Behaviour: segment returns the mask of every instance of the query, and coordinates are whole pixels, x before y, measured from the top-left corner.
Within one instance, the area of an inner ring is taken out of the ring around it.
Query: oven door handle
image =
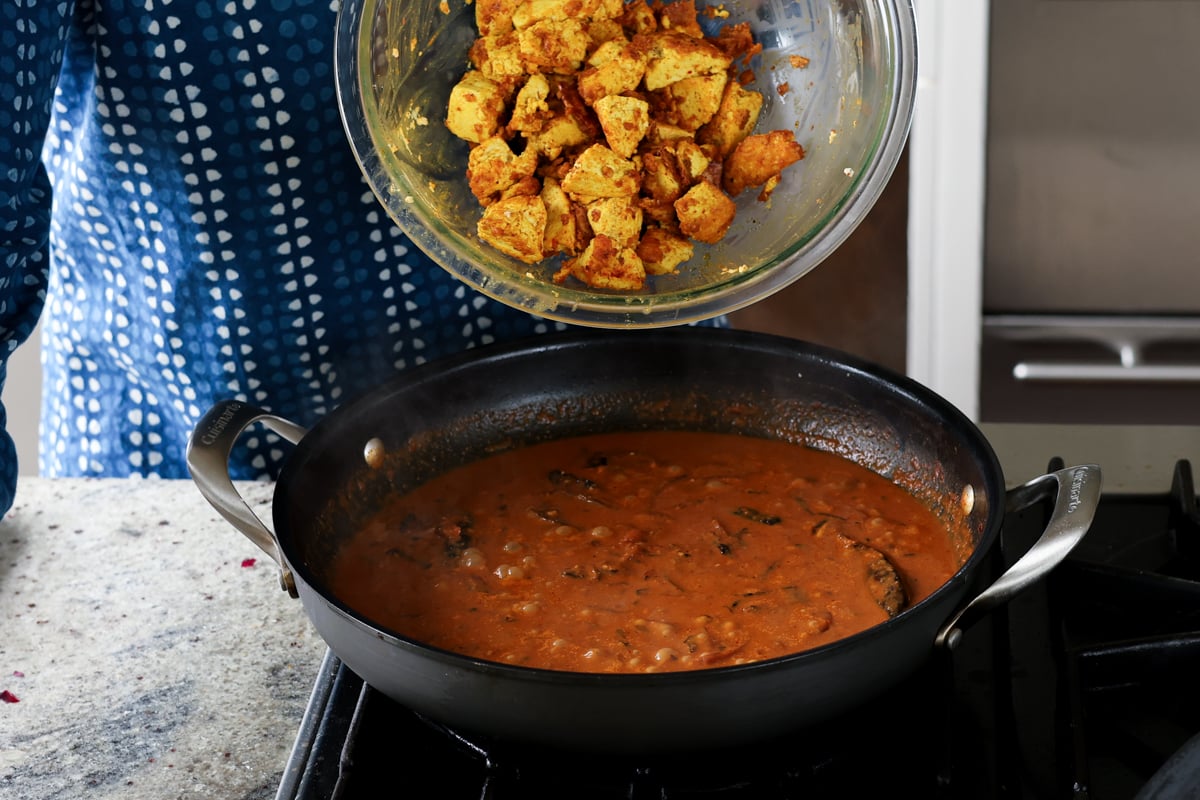
[[[1131,366],[1104,364],[1037,362],[1019,362],[1013,366],[1012,375],[1018,380],[1027,381],[1096,382],[1178,383],[1200,383],[1200,364],[1156,365],[1143,364]]]
[[[1053,509],[1044,532],[1030,548],[993,583],[970,601],[942,627],[935,639],[935,644],[951,650],[959,644],[963,630],[995,608],[1006,603],[1025,588],[1043,578],[1060,563],[1082,539],[1090,527],[1100,502],[1101,490],[1101,473],[1098,465],[1080,465],[1059,470],[1040,476],[1009,491],[1007,495],[1007,510],[1012,511],[1022,509],[1050,496],[1055,498]]]
[[[1143,352],[1153,344],[1196,342],[1197,347],[1187,352],[1200,352],[1200,319],[1171,317],[1129,317],[1046,315],[995,315],[984,317],[985,334],[1004,341],[1026,343],[1056,343],[1087,342],[1103,346],[1118,357],[1118,363],[1061,361],[1020,361],[1013,366],[1012,375],[1017,381],[1133,383],[1200,383],[1200,362],[1188,358],[1176,363],[1146,363]]]

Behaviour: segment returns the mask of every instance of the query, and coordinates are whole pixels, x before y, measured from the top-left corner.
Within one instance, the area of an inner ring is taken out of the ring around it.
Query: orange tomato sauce
[[[946,582],[958,566],[946,527],[923,504],[894,483],[840,456],[782,442],[725,434],[690,432],[639,432],[581,436],[515,449],[462,466],[395,497],[339,548],[328,581],[333,595],[377,625],[427,644],[490,661],[576,672],[648,672],[695,669],[758,661],[825,644],[876,625]]]

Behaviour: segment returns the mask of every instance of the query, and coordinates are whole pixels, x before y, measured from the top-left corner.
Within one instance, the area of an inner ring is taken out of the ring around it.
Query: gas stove
[[[1141,800],[1195,797],[1200,789],[1200,693],[1194,683],[1200,671],[1200,525],[1191,460],[1171,454],[1158,487],[1124,477],[1128,469],[1111,469],[1098,457],[1107,486],[1089,534],[1053,574],[970,628],[955,651],[939,651],[901,686],[829,723],[744,748],[656,757],[600,757],[472,738],[424,719],[372,689],[330,653],[316,677],[313,693],[277,796],[278,800],[313,800],[421,796],[424,786],[435,786],[438,798],[555,798],[649,800],[774,800],[875,795],[928,798]],[[1045,525],[1050,508],[1041,505],[1007,515],[989,570],[997,575],[1031,545]],[[1034,473],[1010,475],[1013,457],[997,447],[1007,476],[1026,479]],[[1062,468],[1063,456],[1050,453],[1042,469]],[[1053,445],[1036,435],[1020,451]]]

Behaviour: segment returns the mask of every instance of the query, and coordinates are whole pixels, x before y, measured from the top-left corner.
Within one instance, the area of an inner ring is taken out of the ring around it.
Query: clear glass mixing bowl
[[[763,51],[752,63],[755,88],[766,98],[757,131],[792,128],[806,158],[789,167],[767,203],[760,202],[754,189],[737,196],[738,215],[723,241],[715,245],[697,244],[694,257],[675,274],[648,278],[646,288],[638,292],[600,291],[579,284],[556,285],[549,279],[560,266],[557,259],[531,266],[498,252],[478,239],[475,226],[483,210],[466,183],[467,144],[444,127],[449,92],[468,66],[467,50],[476,36],[473,4],[458,0],[343,0],[338,17],[336,67],[340,108],[349,139],[371,187],[396,223],[433,260],[481,293],[541,316],[580,325],[621,328],[675,325],[728,313],[776,292],[814,268],[850,235],[879,197],[900,156],[911,124],[916,66],[916,23],[910,0],[744,0],[710,4],[728,10],[728,18],[712,20],[701,14],[704,26],[748,22]],[[790,56],[804,56],[807,66],[795,67]]]

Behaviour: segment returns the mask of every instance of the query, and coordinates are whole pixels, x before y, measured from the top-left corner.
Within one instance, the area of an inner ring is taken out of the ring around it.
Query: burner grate
[[[1144,519],[1137,506],[1151,502],[1164,522],[1159,529],[1149,529],[1116,513],[1105,518],[1110,530],[1096,532],[1107,547],[1088,549],[1053,576],[1050,585],[1062,621],[1057,639],[1064,668],[1065,722],[1071,740],[1073,796],[1098,800],[1134,797],[1200,728],[1200,694],[1195,687],[1195,676],[1200,673],[1200,520],[1189,462],[1178,462],[1172,486],[1164,504],[1151,498],[1129,497],[1123,510]]]

